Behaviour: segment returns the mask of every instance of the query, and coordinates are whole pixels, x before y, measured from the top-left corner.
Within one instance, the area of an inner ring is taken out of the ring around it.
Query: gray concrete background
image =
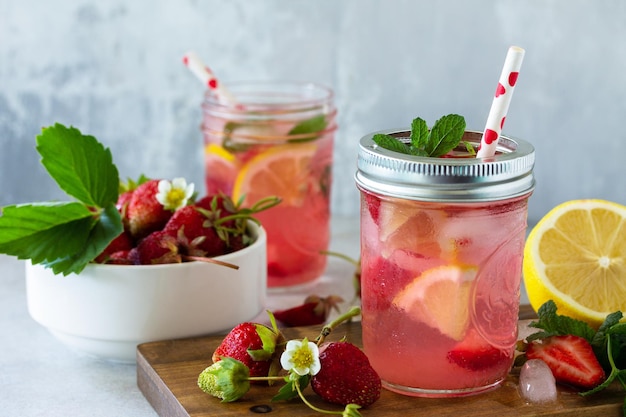
[[[33,144],[41,128],[57,122],[73,125],[110,146],[122,177],[137,177],[141,172],[153,177],[185,176],[202,188],[201,137],[198,129],[203,88],[180,62],[185,51],[195,50],[223,81],[254,79],[286,79],[315,81],[331,86],[336,91],[340,128],[337,134],[333,210],[336,215],[358,216],[358,196],[353,179],[359,137],[374,130],[407,126],[416,115],[431,123],[446,113],[464,114],[469,128],[483,129],[507,48],[512,44],[526,48],[526,56],[503,133],[532,141],[537,150],[537,189],[530,203],[530,223],[535,222],[554,205],[574,198],[602,198],[626,204],[626,188],[623,179],[626,103],[626,3],[619,0],[479,0],[475,1],[375,0],[231,0],[107,0],[0,0],[0,205],[65,198],[41,167]]]

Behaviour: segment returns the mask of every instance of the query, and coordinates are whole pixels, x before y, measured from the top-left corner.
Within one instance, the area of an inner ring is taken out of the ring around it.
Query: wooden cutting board
[[[160,416],[166,417],[251,416],[264,412],[274,417],[311,416],[322,416],[310,409],[298,399],[287,402],[271,403],[271,399],[279,387],[255,386],[239,401],[232,403],[225,403],[202,392],[196,385],[198,374],[211,364],[211,354],[222,340],[223,335],[145,343],[137,347],[137,381],[139,388]],[[482,417],[525,416],[562,416],[569,415],[594,417],[621,416],[621,409],[626,393],[616,384],[601,392],[588,397],[581,397],[575,392],[559,387],[558,403],[541,406],[525,404],[517,392],[517,375],[510,375],[501,387],[491,392],[470,397],[453,399],[432,399],[403,396],[383,389],[380,400],[368,408],[360,410],[363,416],[449,416]],[[344,336],[351,342],[361,346],[361,332],[359,321],[342,325],[333,332],[328,340],[337,340]],[[319,334],[320,326],[303,328],[282,329],[288,339],[306,337],[313,339]],[[340,411],[342,407],[331,405],[321,401],[308,386],[305,392],[308,400],[322,408]],[[532,313],[528,306],[520,310],[520,319],[532,317]]]

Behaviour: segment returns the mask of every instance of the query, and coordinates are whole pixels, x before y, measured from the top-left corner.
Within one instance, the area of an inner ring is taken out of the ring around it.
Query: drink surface
[[[330,198],[330,189],[332,181],[332,155],[335,126],[334,113],[324,114],[309,108],[301,113],[297,111],[281,113],[279,103],[273,103],[266,111],[257,105],[254,113],[248,114],[240,111],[224,112],[211,112],[205,102],[202,128],[205,146],[205,165],[207,193],[223,192],[232,196],[235,202],[241,199],[244,207],[249,207],[264,197],[277,196],[282,200],[279,205],[254,215],[267,231],[268,287],[282,287],[304,284],[321,276],[326,266],[326,256],[320,252],[327,250],[329,242]]]
[[[380,196],[361,189],[362,322],[364,350],[387,388],[410,395],[429,396],[452,396],[480,392],[497,386],[510,370],[517,333],[517,322],[523,246],[525,237],[527,197],[488,203],[442,203],[413,201]]]

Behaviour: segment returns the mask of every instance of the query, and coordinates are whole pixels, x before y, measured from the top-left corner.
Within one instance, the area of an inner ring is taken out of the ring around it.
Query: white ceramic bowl
[[[257,236],[255,243],[245,249],[216,258],[239,266],[239,270],[203,262],[191,262],[179,264],[130,266],[90,264],[78,275],[55,275],[47,268],[26,262],[26,283],[28,310],[33,319],[45,327],[60,340],[72,349],[104,359],[133,363],[136,359],[136,346],[143,342],[198,336],[227,331],[239,323],[253,319],[265,308],[266,294],[266,234],[263,228],[251,223],[252,230]]]

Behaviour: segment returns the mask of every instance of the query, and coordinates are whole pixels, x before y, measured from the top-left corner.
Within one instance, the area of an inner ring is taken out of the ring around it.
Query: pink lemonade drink
[[[206,193],[222,192],[232,196],[235,202],[242,201],[243,207],[250,207],[265,197],[276,196],[282,200],[279,205],[254,215],[267,231],[268,287],[287,287],[309,283],[323,274],[326,266],[326,256],[321,252],[328,249],[334,132],[337,128],[335,120],[336,113],[332,91],[319,85],[302,83],[267,83],[237,83],[226,86],[237,102],[222,102],[209,90],[204,100],[202,129],[205,146]]]
[[[504,380],[512,365],[516,340],[523,250],[525,239],[528,198],[534,186],[532,171],[535,150],[527,142],[502,137],[495,157],[489,159],[452,157],[446,158],[415,157],[391,151],[375,146],[370,135],[361,139],[356,183],[361,191],[362,327],[364,349],[387,389],[407,395],[430,397],[449,397],[471,395],[495,388]],[[463,139],[473,144],[480,143],[481,133],[466,132]]]

